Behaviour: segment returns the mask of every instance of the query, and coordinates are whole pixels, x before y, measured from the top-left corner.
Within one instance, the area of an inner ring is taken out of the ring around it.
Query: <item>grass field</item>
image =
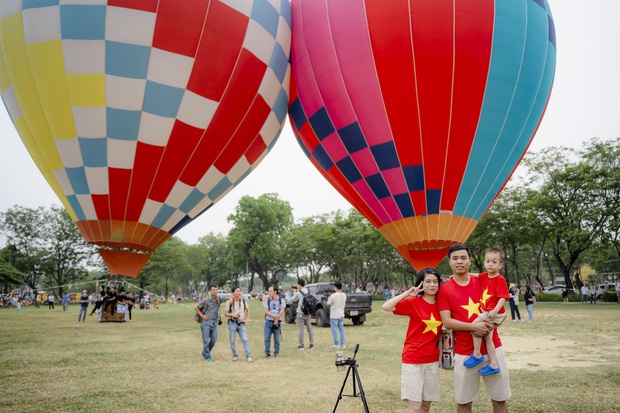
[[[28,308],[21,311],[0,309],[0,412],[331,412],[346,374],[336,372],[330,329],[314,327],[316,350],[297,351],[296,325],[284,325],[280,359],[264,359],[263,320],[260,302],[252,301],[249,336],[254,363],[246,363],[241,342],[236,341],[241,360],[233,363],[225,324],[220,326],[218,342],[213,351],[214,363],[207,363],[201,356],[201,339],[199,325],[193,321],[193,303],[160,306],[159,310],[136,310],[132,322],[116,324],[97,323],[93,315],[76,330],[78,306],[70,306],[69,311]],[[620,412],[620,304],[594,305],[540,303],[535,305],[536,322],[506,323],[499,329],[508,354],[513,396],[509,402],[510,412]],[[364,326],[353,326],[349,320],[345,324],[348,345],[344,357],[350,357],[355,343],[361,344],[358,355],[359,371],[371,412],[404,412],[406,407],[400,400],[400,356],[407,320],[381,311],[380,303],[376,302]],[[432,412],[454,412],[452,372],[441,370],[442,402],[433,404]],[[363,412],[360,398],[342,398],[337,412]],[[484,393],[474,405],[474,412],[491,412],[490,403]],[[345,395],[351,393],[352,379],[348,379]]]

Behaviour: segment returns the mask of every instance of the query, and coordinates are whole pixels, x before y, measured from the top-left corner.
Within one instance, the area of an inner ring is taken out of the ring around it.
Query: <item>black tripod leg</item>
[[[365,396],[362,385],[358,370],[357,371],[357,366],[355,366],[354,371],[355,378],[359,387],[360,394],[359,392],[359,394],[362,400],[364,408],[365,413],[369,413],[369,410]]]
[[[347,380],[352,369],[352,368],[351,364],[348,369],[344,380],[338,396],[337,401],[335,405],[332,413],[335,413],[340,400],[342,399],[342,394],[346,384]]]

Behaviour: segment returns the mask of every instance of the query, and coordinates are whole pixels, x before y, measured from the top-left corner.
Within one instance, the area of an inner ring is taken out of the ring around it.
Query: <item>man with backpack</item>
[[[272,286],[268,290],[268,299],[263,299],[263,303],[265,318],[264,334],[265,350],[265,358],[270,357],[270,350],[271,336],[274,335],[274,356],[275,358],[279,357],[280,347],[281,327],[280,318],[283,316],[286,306],[284,299],[279,296],[279,292],[277,288]]]
[[[251,356],[248,338],[247,335],[246,324],[249,320],[250,312],[247,302],[241,297],[241,289],[237,286],[233,286],[233,294],[226,304],[225,316],[229,318],[228,323],[230,341],[230,345],[233,355],[233,361],[238,361],[238,355],[235,343],[236,335],[238,334],[242,342],[248,363],[253,361]]]
[[[305,279],[298,279],[297,291],[292,302],[297,303],[296,318],[296,323],[298,327],[299,345],[297,349],[300,350],[304,350],[304,324],[308,330],[309,340],[309,349],[314,349],[314,339],[311,321],[311,313],[313,308],[312,301],[315,300],[314,296],[310,295],[305,285]]]

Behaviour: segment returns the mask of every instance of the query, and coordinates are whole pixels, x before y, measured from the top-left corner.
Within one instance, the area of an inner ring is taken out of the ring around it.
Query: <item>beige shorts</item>
[[[439,366],[437,361],[432,363],[418,364],[402,364],[401,383],[401,399],[417,402],[430,401],[440,401]]]
[[[455,354],[454,361],[454,374],[455,400],[457,404],[467,404],[477,399],[479,394],[480,381],[481,377],[485,383],[486,392],[489,398],[499,402],[508,400],[511,396],[509,373],[506,361],[506,354],[502,346],[496,349],[498,363],[501,371],[496,374],[482,377],[478,374],[478,370],[488,364],[488,355],[484,356],[485,361],[473,368],[466,368],[463,363],[470,355]]]
[[[497,313],[495,317],[489,317],[489,312],[485,311],[478,316],[478,319],[492,324],[496,327],[500,326],[503,323],[507,316],[507,313],[502,313],[498,314]]]

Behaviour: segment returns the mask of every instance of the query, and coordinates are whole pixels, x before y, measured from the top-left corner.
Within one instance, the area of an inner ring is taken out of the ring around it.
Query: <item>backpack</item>
[[[302,313],[307,315],[311,314],[317,303],[316,302],[316,298],[312,295],[301,292],[301,293],[303,297],[301,307]]]

